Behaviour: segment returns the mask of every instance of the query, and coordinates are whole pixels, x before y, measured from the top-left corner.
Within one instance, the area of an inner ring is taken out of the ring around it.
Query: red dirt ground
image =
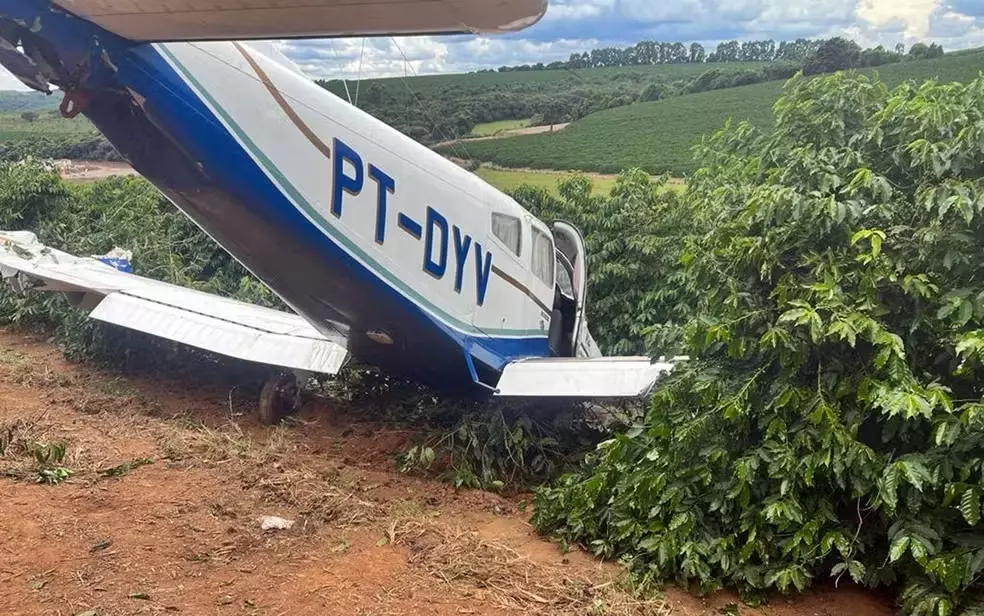
[[[619,570],[580,553],[566,554],[534,533],[518,501],[483,492],[457,490],[438,482],[396,473],[391,455],[406,442],[407,433],[351,420],[313,403],[289,426],[268,429],[231,404],[229,392],[172,381],[122,377],[69,363],[41,338],[0,331],[0,427],[13,426],[41,442],[68,441],[66,465],[75,472],[67,482],[52,486],[33,483],[29,459],[0,466],[0,615],[101,616],[159,614],[220,615],[278,615],[639,614],[710,616],[737,599],[726,593],[704,600],[670,588],[664,601],[639,602],[618,588]],[[844,587],[819,590],[795,599],[780,598],[759,609],[740,607],[742,616],[887,616],[893,612],[884,597]],[[273,514],[297,521],[291,531],[260,531],[256,517]],[[102,477],[98,471],[138,458],[155,460],[116,478]]]

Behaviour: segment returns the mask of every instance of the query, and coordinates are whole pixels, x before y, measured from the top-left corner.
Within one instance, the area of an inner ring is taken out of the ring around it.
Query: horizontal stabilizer
[[[668,362],[654,362],[646,357],[602,357],[589,359],[569,358],[529,359],[507,364],[497,386],[497,395],[512,397],[551,397],[585,399],[600,398],[633,398],[647,395],[659,379],[673,370],[675,364]]]
[[[335,375],[349,359],[344,338],[330,339],[315,329],[300,316],[209,294],[123,272],[96,259],[78,257],[46,247],[29,232],[0,232],[0,275],[16,287],[74,294],[82,307],[88,309],[92,318],[227,356],[289,369]]]
[[[210,0],[198,2],[182,0],[54,0],[57,4],[74,14],[129,40],[148,42],[206,40],[276,39],[282,38],[510,32],[532,25],[544,14],[548,0]]]

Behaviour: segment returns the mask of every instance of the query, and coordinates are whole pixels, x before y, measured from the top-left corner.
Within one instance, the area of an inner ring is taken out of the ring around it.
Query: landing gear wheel
[[[297,377],[291,373],[280,373],[274,375],[266,382],[261,391],[259,403],[259,416],[262,423],[266,425],[275,425],[287,416],[299,411],[301,406],[301,388]]]

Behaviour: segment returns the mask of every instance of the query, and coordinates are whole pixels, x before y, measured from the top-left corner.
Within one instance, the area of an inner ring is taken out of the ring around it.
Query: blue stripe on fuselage
[[[129,47],[115,62],[119,69],[119,79],[145,97],[166,126],[169,133],[202,164],[216,184],[244,206],[258,211],[289,229],[298,239],[312,243],[327,254],[349,264],[349,272],[365,278],[375,293],[385,294],[387,301],[399,304],[412,323],[407,327],[429,327],[455,343],[462,350],[472,348],[475,356],[497,372],[512,358],[548,355],[549,351],[546,337],[500,337],[463,333],[453,329],[432,316],[418,304],[393,288],[354,259],[306,218],[271,179],[182,78],[151,45]],[[286,299],[290,300],[290,289],[277,289]],[[285,263],[281,267],[296,268],[297,264]],[[307,314],[307,318],[316,320],[318,315]],[[325,298],[327,304],[336,298]],[[390,352],[399,353],[394,347]]]

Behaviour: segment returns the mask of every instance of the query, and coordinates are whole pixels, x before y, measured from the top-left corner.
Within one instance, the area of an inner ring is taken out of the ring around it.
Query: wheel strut
[[[261,390],[259,405],[259,418],[264,425],[274,425],[278,423],[284,418],[299,411],[302,403],[300,379],[294,373],[288,372],[276,373],[268,379]]]

